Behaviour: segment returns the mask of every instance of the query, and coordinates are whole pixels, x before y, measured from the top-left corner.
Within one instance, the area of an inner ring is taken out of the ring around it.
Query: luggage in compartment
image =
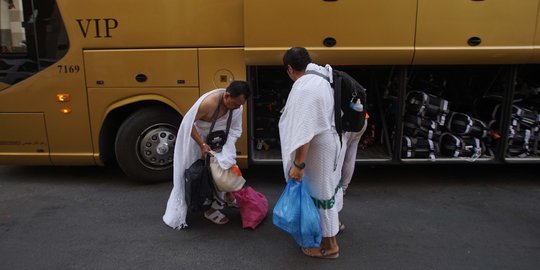
[[[430,119],[424,118],[420,116],[410,114],[406,114],[404,118],[404,123],[408,126],[416,128],[416,127],[420,127],[433,130],[437,129],[438,125],[436,122]]]
[[[488,135],[488,128],[486,124],[482,121],[472,117],[466,114],[457,112],[450,112],[447,123],[447,129],[458,135],[465,135],[472,136],[478,138],[486,138]]]
[[[534,146],[536,138],[533,136],[533,132],[529,129],[518,130],[513,127],[510,127],[508,145],[508,155],[512,157],[524,157],[530,154],[532,149],[531,146]]]
[[[480,139],[474,137],[468,136],[460,136],[447,132],[442,134],[440,139],[439,148],[441,155],[454,158],[461,157],[467,157],[473,159],[480,158],[485,151],[485,148],[483,144]]]
[[[265,93],[254,97],[254,112],[257,117],[268,117],[272,118],[279,117],[279,110],[281,109],[280,98],[280,94],[276,91],[271,90],[263,92]]]
[[[417,115],[435,118],[442,114],[447,114],[449,111],[449,102],[442,98],[434,95],[419,91],[412,91],[407,94],[406,103],[406,109],[408,113],[416,114]]]
[[[435,121],[425,118],[421,116],[406,114],[404,118],[404,134],[410,137],[418,137],[425,138],[437,141],[440,135],[440,131],[438,129],[438,125]]]
[[[535,111],[530,110],[513,104],[512,109],[512,117],[513,119],[512,124],[519,130],[524,130],[528,129],[536,133],[540,124],[540,115]]]
[[[540,132],[538,132],[535,137],[532,151],[536,156],[540,155]]]
[[[281,92],[274,90],[261,91],[261,94],[254,97],[253,107],[254,107],[253,135],[255,144],[255,150],[262,151],[267,151],[279,148],[279,137],[278,124],[281,108],[282,110],[282,102],[283,98]]]
[[[403,136],[402,143],[402,157],[407,158],[429,158],[434,160],[438,151],[437,146],[432,140],[424,138],[412,138],[407,136]]]

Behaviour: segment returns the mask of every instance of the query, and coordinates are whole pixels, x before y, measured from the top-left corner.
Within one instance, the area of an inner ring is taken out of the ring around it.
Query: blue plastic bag
[[[273,210],[273,221],[274,225],[290,234],[301,247],[319,247],[322,237],[322,232],[320,222],[320,216],[316,207],[303,182],[298,182],[294,180],[289,180],[284,191],[280,197]]]

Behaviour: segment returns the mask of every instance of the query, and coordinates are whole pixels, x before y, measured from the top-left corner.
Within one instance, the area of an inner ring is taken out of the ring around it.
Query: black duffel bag
[[[531,143],[534,147],[535,143],[534,140],[533,133],[530,129],[526,129],[518,130],[511,126],[509,132],[508,142],[508,146],[507,150],[509,156],[516,157],[523,157],[528,156],[531,151]]]
[[[447,123],[447,129],[458,135],[467,135],[472,136],[478,138],[486,138],[489,133],[489,129],[486,124],[482,121],[472,117],[466,114],[457,112],[450,112]]]
[[[402,157],[407,158],[429,158],[435,160],[438,151],[437,146],[432,140],[424,138],[412,138],[407,136],[403,136],[402,143]]]
[[[408,113],[429,117],[436,118],[441,114],[445,114],[449,112],[449,102],[443,98],[423,92],[419,91],[412,91],[407,94],[406,103],[406,109]]]
[[[467,157],[473,159],[481,157],[485,150],[485,148],[480,139],[470,136],[459,136],[448,132],[441,134],[439,145],[439,150],[442,155],[449,157]]]
[[[530,110],[513,104],[512,109],[512,117],[518,122],[513,121],[513,125],[517,126],[519,130],[531,129],[532,130],[537,131],[540,124],[540,115],[536,111]]]
[[[438,130],[438,125],[435,121],[425,118],[421,116],[406,114],[404,118],[403,126],[404,128],[404,135],[411,137],[420,137],[429,139],[437,141],[439,137],[440,133],[439,128]]]

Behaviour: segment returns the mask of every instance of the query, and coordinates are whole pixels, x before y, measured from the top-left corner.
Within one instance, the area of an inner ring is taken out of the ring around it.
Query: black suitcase
[[[403,136],[402,141],[402,158],[429,158],[435,160],[438,150],[436,144],[432,140],[424,138],[412,138],[407,136]]]
[[[404,128],[403,132],[405,136],[408,136],[414,138],[423,138],[430,139],[436,141],[438,141],[440,137],[441,132],[440,130],[436,130],[426,129],[422,127],[412,127],[404,124]]]
[[[477,138],[470,136],[458,136],[451,133],[447,132],[442,134],[440,139],[439,146],[439,150],[442,155],[455,158],[460,157],[468,157],[474,159],[481,157],[485,150],[483,143]]]
[[[458,135],[467,135],[472,136],[478,138],[486,138],[489,130],[486,124],[482,121],[478,119],[471,117],[467,114],[456,112],[450,112],[447,123],[447,129]]]
[[[529,155],[531,151],[531,145],[534,146],[534,142],[535,138],[532,131],[528,129],[518,130],[510,126],[508,141],[508,147],[507,152],[509,156],[514,157],[524,157]]]
[[[517,128],[518,130],[522,130],[529,129],[534,131],[538,131],[538,127],[540,123],[540,115],[536,112],[513,104],[512,109],[512,118],[514,119],[513,123]]]
[[[432,140],[424,138],[416,138],[416,142],[414,145],[414,157],[417,158],[429,158],[433,160],[436,158],[437,150],[438,150],[436,145]]]
[[[405,124],[412,127],[422,127],[426,129],[436,130],[438,127],[438,123],[433,120],[421,116],[409,114],[404,115],[404,124]]]
[[[413,158],[414,156],[414,144],[411,137],[407,136],[403,136],[402,141],[402,151],[401,149],[402,155],[400,155],[404,158]]]
[[[419,91],[412,91],[407,94],[406,103],[406,111],[409,113],[423,116],[436,118],[439,114],[445,114],[449,112],[449,102],[443,98],[423,92]]]
[[[434,140],[438,140],[440,134],[439,127],[438,123],[432,120],[418,115],[406,114],[404,117],[404,123],[403,121],[404,129],[404,135],[414,138],[415,137],[420,137],[429,139]]]

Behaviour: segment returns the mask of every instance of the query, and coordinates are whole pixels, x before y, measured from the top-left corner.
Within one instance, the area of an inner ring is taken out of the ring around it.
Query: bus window
[[[68,48],[68,44],[67,35],[55,0],[0,0],[0,44],[1,48],[0,55],[0,90],[4,89],[25,79],[51,65],[64,56]]]

